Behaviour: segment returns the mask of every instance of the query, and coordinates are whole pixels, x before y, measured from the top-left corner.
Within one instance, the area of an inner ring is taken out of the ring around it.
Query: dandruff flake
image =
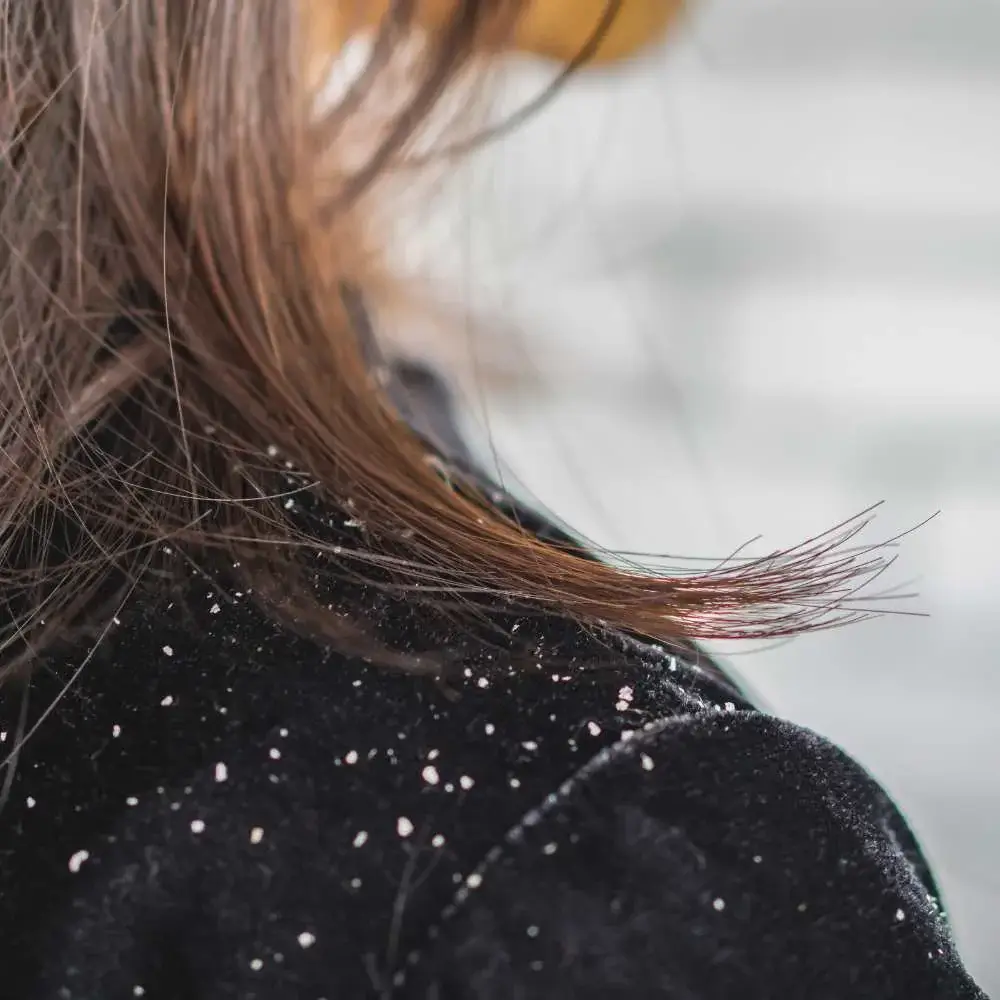
[[[74,853],[69,859],[68,866],[70,872],[76,874],[81,870],[83,864],[89,859],[90,855],[87,850],[81,850]]]

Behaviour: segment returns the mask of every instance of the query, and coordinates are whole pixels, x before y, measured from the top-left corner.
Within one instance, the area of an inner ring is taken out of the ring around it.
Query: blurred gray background
[[[420,215],[409,260],[441,281],[446,298],[469,318],[466,331],[442,352],[463,383],[477,432],[520,488],[604,547],[719,557],[761,533],[760,551],[797,542],[880,501],[886,501],[866,539],[886,538],[940,510],[941,516],[905,540],[889,581],[920,592],[900,610],[918,611],[784,644],[735,646],[723,651],[775,710],[838,741],[877,775],[904,808],[936,865],[966,961],[988,993],[1000,994],[1000,500],[1000,2],[996,0],[704,0],[668,47],[616,72],[583,75],[526,126],[475,156],[452,187]],[[546,85],[548,70],[526,62],[499,80],[505,108],[516,108]]]

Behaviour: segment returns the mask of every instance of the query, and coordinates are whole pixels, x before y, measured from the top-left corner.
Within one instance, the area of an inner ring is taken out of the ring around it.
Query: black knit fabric
[[[924,863],[904,822],[878,786],[843,753],[808,731],[761,714],[698,666],[659,649],[542,617],[503,621],[496,642],[471,641],[463,630],[435,637],[465,664],[448,683],[387,673],[330,653],[269,623],[254,605],[191,577],[187,603],[141,602],[130,610],[24,749],[0,824],[0,994],[3,998],[312,1000],[361,997],[492,998],[619,997],[921,1000],[983,997],[962,969]],[[31,690],[32,705],[49,705],[88,650],[82,649],[38,674]],[[20,699],[7,695],[3,729],[12,740]]]
[[[678,653],[540,614],[499,612],[475,626],[345,585],[344,603],[362,609],[380,638],[403,650],[446,652],[445,679],[395,674],[330,651],[269,621],[249,596],[175,555],[176,591],[137,593],[99,644],[63,650],[36,672],[29,691],[28,724],[55,706],[24,746],[0,816],[0,999],[5,1000],[250,1000],[664,998],[671,1000],[967,1000],[984,997],[961,966],[927,867],[904,820],[865,770],[819,736],[756,710],[722,674],[690,647]],[[12,748],[24,704],[18,688],[0,691],[0,754]],[[522,511],[522,519],[547,538],[558,531]]]

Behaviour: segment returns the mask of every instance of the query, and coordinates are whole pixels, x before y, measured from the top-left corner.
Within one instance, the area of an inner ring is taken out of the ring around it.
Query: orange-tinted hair
[[[342,29],[323,34],[308,7],[273,0],[5,0],[0,21],[0,350],[0,587],[9,613],[0,625],[0,644],[9,664],[30,658],[71,625],[92,622],[97,608],[134,586],[167,543],[193,560],[223,558],[242,573],[268,608],[336,643],[355,643],[366,626],[318,604],[309,585],[322,552],[322,573],[367,581],[426,603],[477,606],[510,601],[663,639],[786,635],[854,617],[850,601],[859,580],[879,567],[877,559],[841,551],[848,528],[792,551],[691,576],[654,576],[589,558],[572,547],[546,545],[496,509],[487,496],[449,481],[394,410],[371,372],[341,290],[350,284],[375,303],[393,294],[376,217],[385,183],[399,184],[423,127],[447,93],[470,84],[475,59],[507,36],[552,51],[539,7],[503,0],[448,4],[421,23],[421,4],[396,0],[377,24],[369,65],[331,107],[316,108],[323,54]],[[365,526],[355,546],[338,548],[288,515],[285,473],[291,467],[328,508]],[[397,72],[407,82],[389,113],[375,101],[379,81]]]

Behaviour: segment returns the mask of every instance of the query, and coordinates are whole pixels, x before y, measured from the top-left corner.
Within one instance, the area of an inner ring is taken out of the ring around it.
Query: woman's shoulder
[[[416,997],[433,984],[443,995],[599,998],[629,996],[819,1000],[986,1000],[963,968],[923,858],[905,822],[879,786],[847,755],[811,732],[753,711],[705,712],[665,719],[608,748],[519,824],[473,873],[447,913],[429,955],[419,960]]]
[[[322,648],[272,622],[245,597],[195,582],[185,600],[139,606],[113,626],[97,657],[84,647],[35,675],[29,720],[60,696],[58,708],[23,747],[0,821],[0,907],[5,973],[13,984],[44,983],[40,996],[163,995],[339,995],[636,996],[653,988],[710,997],[753,996],[748,983],[783,984],[784,996],[935,997],[977,997],[956,960],[918,849],[887,797],[852,760],[809,732],[757,712],[713,668],[615,633],[601,634],[545,617],[500,616],[479,631],[385,606],[371,613],[393,620],[396,640],[448,652],[440,676],[398,675]]]

